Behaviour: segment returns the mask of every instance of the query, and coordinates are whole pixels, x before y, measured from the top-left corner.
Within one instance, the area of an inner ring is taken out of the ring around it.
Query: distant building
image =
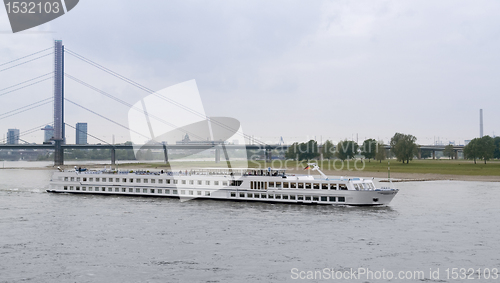
[[[87,123],[77,123],[76,126],[76,144],[87,144]]]
[[[43,142],[45,143],[50,142],[54,135],[54,127],[50,126],[52,125],[48,125],[41,129],[41,130],[45,131],[44,135],[44,139]]]
[[[225,142],[223,141],[212,141],[208,140],[204,141],[191,141],[189,136],[187,133],[181,141],[176,141],[176,144],[179,145],[206,145],[221,144],[225,144]]]
[[[7,136],[7,144],[19,144],[19,136],[20,134],[19,129],[8,129]]]

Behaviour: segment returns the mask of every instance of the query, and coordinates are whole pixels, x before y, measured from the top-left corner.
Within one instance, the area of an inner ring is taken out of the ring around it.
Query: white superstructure
[[[314,170],[318,170],[323,177],[318,179],[308,175],[287,175],[284,170],[267,168],[263,170],[259,169],[238,168],[232,169],[200,169],[175,172],[132,170],[116,170],[108,169],[92,171],[88,170],[77,170],[55,172],[52,178],[48,192],[63,193],[149,196],[166,197],[175,197],[185,201],[194,198],[209,199],[269,202],[332,205],[387,205],[397,193],[398,189],[382,188],[376,188],[373,179],[353,178],[330,178],[325,176],[314,163]]]

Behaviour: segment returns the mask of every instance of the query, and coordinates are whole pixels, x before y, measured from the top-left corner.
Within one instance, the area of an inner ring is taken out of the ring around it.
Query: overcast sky
[[[420,144],[431,144],[439,138],[442,142],[454,141],[460,144],[479,135],[479,108],[484,109],[484,133],[489,135],[500,134],[500,15],[500,1],[253,1],[178,1],[82,0],[72,11],[54,21],[18,34],[12,34],[5,9],[0,9],[0,64],[52,46],[54,39],[62,39],[65,47],[156,91],[192,79],[196,80],[208,116],[228,116],[239,120],[245,133],[274,144],[282,136],[286,142],[311,139],[339,141],[358,137],[360,142],[367,138],[388,140],[397,132],[416,135]],[[132,104],[148,94],[67,54],[65,72]],[[66,97],[126,126],[128,107],[67,79],[65,93]],[[95,115],[67,103],[65,121],[74,127],[77,122],[88,122],[88,133],[110,142],[114,134],[117,142],[130,140],[128,131]],[[2,95],[6,91],[0,91],[0,114],[53,96],[53,82],[49,80],[22,90]],[[53,71],[53,57],[49,56],[0,73],[0,90]],[[11,128],[18,128],[21,132],[53,121],[52,106],[48,104],[11,117],[0,119],[0,138]],[[43,133],[39,131],[21,138],[30,142],[41,142]],[[74,143],[76,130],[66,127],[68,143]],[[100,142],[89,137],[89,143]]]

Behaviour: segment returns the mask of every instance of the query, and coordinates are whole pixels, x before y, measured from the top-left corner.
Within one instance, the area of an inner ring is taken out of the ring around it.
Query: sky
[[[195,79],[207,116],[224,116],[238,119],[245,133],[267,143],[277,143],[282,136],[286,143],[315,139],[319,141],[353,139],[361,142],[367,138],[388,141],[397,132],[415,135],[419,144],[433,144],[437,141],[461,143],[479,136],[479,108],[484,110],[484,135],[500,135],[500,78],[500,1],[316,1],[294,0],[278,1],[185,1],[150,0],[142,2],[126,0],[109,0],[105,2],[94,0],[82,0],[72,11],[48,23],[16,34],[12,33],[5,9],[0,9],[0,64],[52,47],[54,39],[62,40],[66,48],[155,91]],[[19,128],[20,132],[53,122],[53,111],[50,103],[10,117],[2,114],[50,97],[53,93],[53,81],[49,80],[5,95],[5,88],[53,72],[53,56],[47,56],[29,63],[0,72],[0,139],[11,128]],[[64,72],[133,105],[149,93],[116,78],[66,53]],[[129,108],[66,78],[65,93],[66,97],[126,127]],[[88,122],[88,133],[105,141],[125,142],[131,139],[127,129],[66,102],[65,122],[73,126],[78,122]],[[41,143],[44,133],[40,130],[20,138],[27,141]],[[75,143],[75,129],[66,127],[67,143]],[[99,143],[96,139],[89,137],[89,143]],[[0,65],[0,70],[16,64]]]

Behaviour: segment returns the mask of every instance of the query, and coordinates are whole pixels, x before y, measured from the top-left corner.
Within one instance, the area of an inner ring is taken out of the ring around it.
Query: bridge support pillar
[[[61,140],[55,140],[54,160],[54,164],[55,166],[64,165],[64,150],[61,145],[63,141]]]
[[[433,159],[436,159],[436,151],[434,150],[433,149],[432,154]]]
[[[215,150],[215,163],[219,163],[220,161],[220,150],[221,149],[217,148]]]
[[[454,150],[454,156],[455,160],[458,160],[458,150]]]
[[[422,151],[419,147],[418,151],[418,155],[417,155],[419,160],[423,158],[421,156],[422,152]]]
[[[168,164],[168,151],[165,144],[163,144],[164,158],[165,164]]]
[[[111,153],[111,164],[114,165],[116,164],[116,154],[115,149],[114,147],[110,149]]]
[[[270,161],[269,162],[272,160],[272,153],[271,149],[266,149],[265,153],[266,161]]]

